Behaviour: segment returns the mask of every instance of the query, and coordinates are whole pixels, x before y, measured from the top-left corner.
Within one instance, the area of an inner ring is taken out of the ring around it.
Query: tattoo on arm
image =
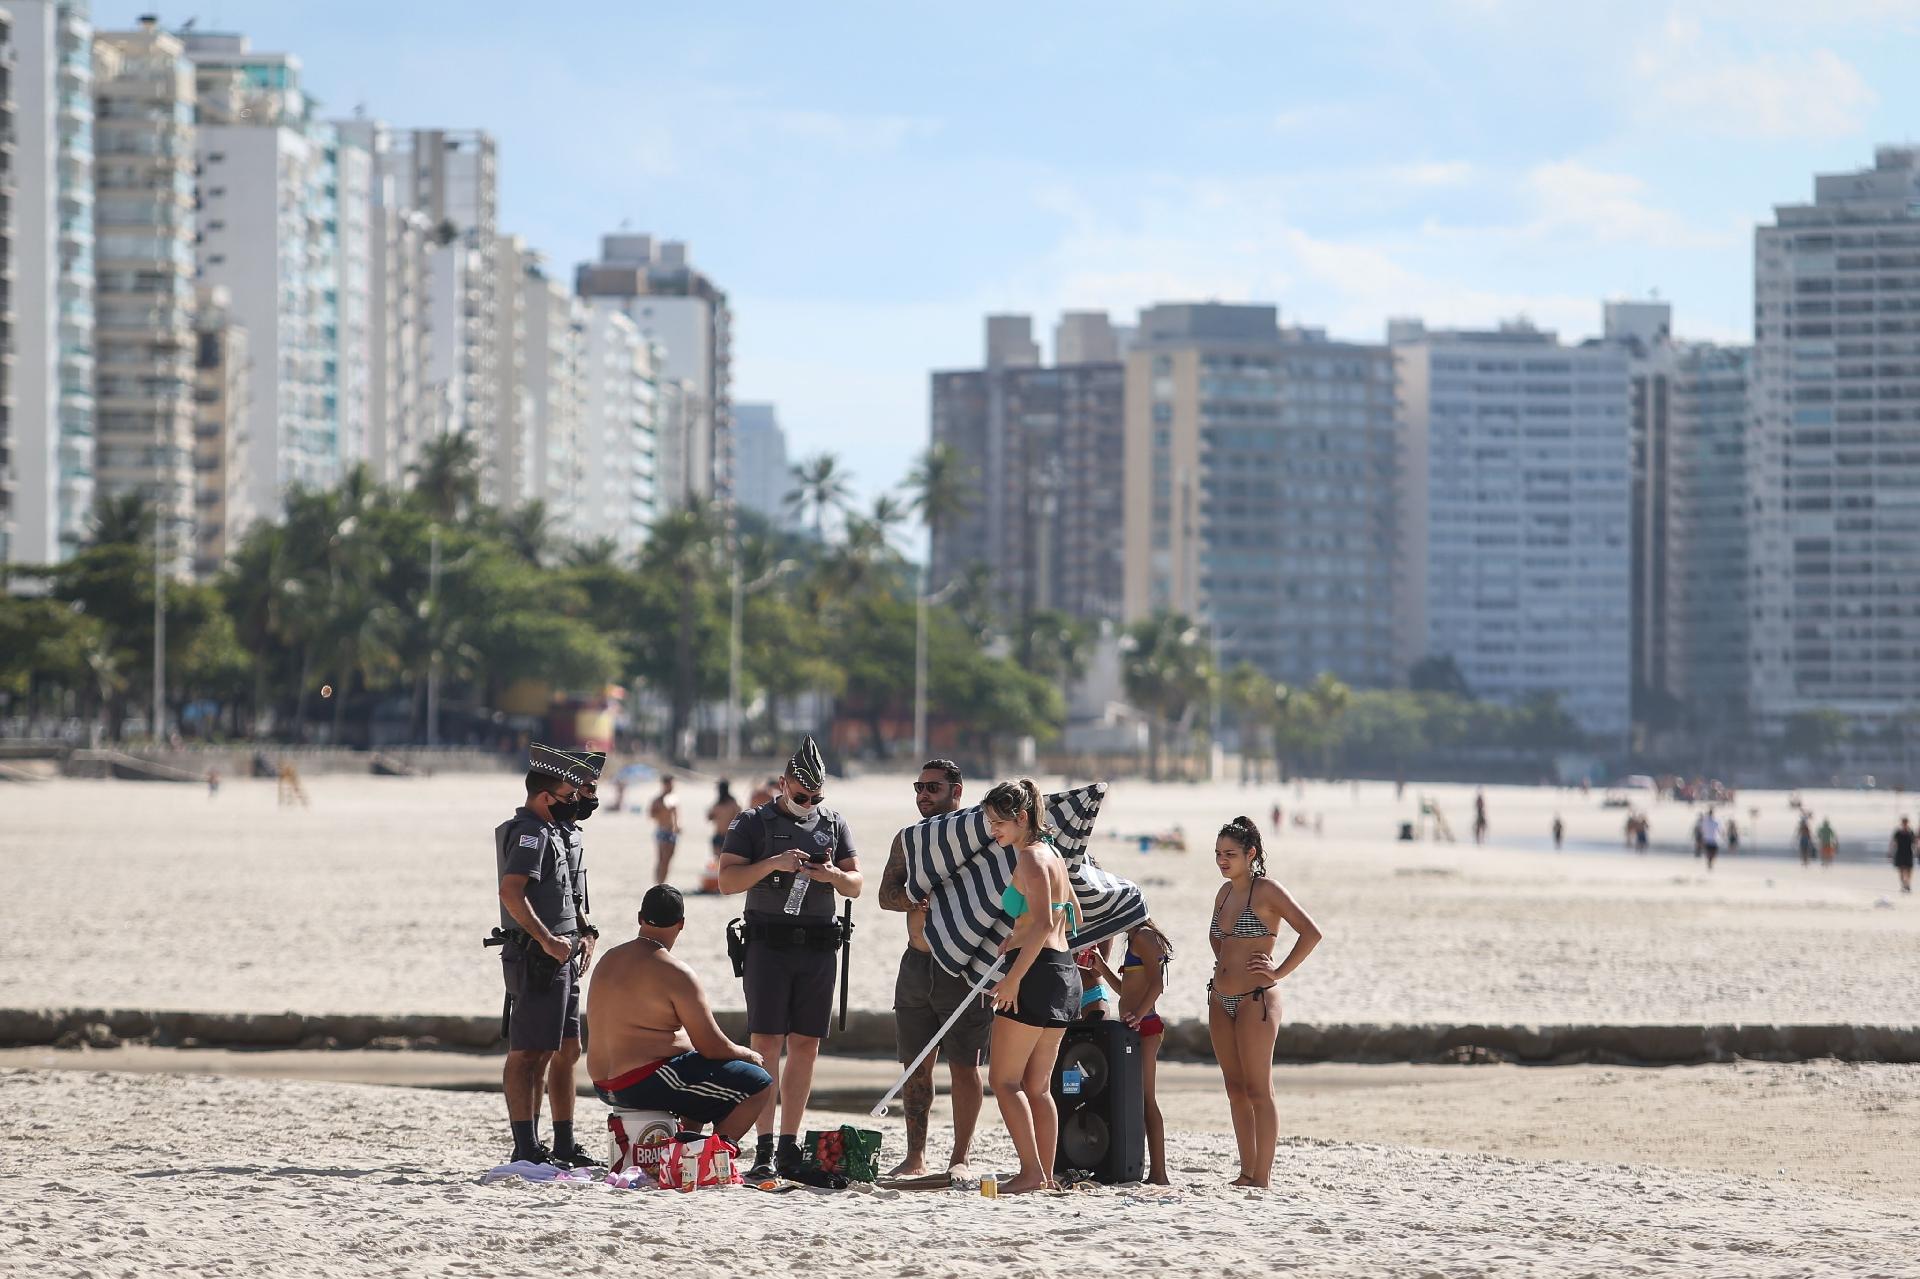
[[[888,859],[884,869],[878,895],[880,908],[891,911],[904,912],[911,908],[912,902],[906,891],[907,877],[907,863],[904,845],[896,838],[890,850]]]

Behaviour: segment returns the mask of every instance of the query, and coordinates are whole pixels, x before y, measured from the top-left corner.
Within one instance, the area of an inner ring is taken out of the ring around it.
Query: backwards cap
[[[825,767],[822,755],[814,739],[809,734],[790,760],[787,772],[796,780],[811,790],[818,791],[824,787],[825,777]]]
[[[569,782],[577,787],[586,785],[597,778],[598,768],[590,770],[582,757],[541,744],[536,743],[529,746],[529,771],[547,774]]]

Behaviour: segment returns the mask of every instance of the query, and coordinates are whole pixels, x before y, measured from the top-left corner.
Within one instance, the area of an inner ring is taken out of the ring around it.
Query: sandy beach
[[[0,1273],[63,1277],[181,1272],[206,1275],[623,1274],[656,1267],[693,1275],[1082,1275],[1091,1267],[1203,1275],[1253,1273],[1492,1275],[1518,1274],[1885,1275],[1920,1273],[1912,1240],[1916,1201],[1909,1156],[1920,1130],[1916,1068],[1824,1065],[1647,1071],[1312,1067],[1281,1071],[1283,1135],[1272,1193],[1228,1189],[1232,1141],[1217,1090],[1168,1090],[1174,1188],[1105,1188],[1009,1201],[949,1192],[647,1193],[476,1181],[500,1153],[496,1096],[347,1084],[64,1069],[0,1070],[0,1109],[13,1120],[0,1135]],[[976,1165],[1011,1166],[1011,1151],[989,1109]],[[1451,1141],[1401,1144],[1414,1124]],[[1744,1114],[1750,1141],[1717,1142]],[[937,1108],[933,1150],[949,1140]],[[1670,1157],[1718,1160],[1709,1171]]]
[[[1284,989],[1289,1022],[1682,1024],[1760,1022],[1920,1025],[1920,898],[1899,896],[1883,848],[1904,803],[1889,792],[1807,792],[1806,801],[1841,829],[1843,861],[1824,871],[1783,856],[1794,820],[1782,792],[1743,793],[1737,804],[1748,850],[1709,873],[1680,846],[1692,821],[1689,808],[1668,802],[1652,809],[1656,851],[1643,857],[1620,849],[1621,810],[1601,808],[1601,793],[1489,787],[1490,843],[1397,843],[1421,792],[1435,796],[1464,842],[1470,826],[1471,788],[1410,786],[1399,801],[1390,783],[1253,788],[1119,783],[1110,794],[1095,847],[1104,865],[1139,882],[1180,955],[1162,1009],[1171,1019],[1202,1015],[1208,910],[1219,881],[1206,850],[1220,823],[1241,811],[1266,824],[1271,804],[1322,818],[1322,835],[1290,827],[1271,845],[1272,868],[1315,916],[1328,940]],[[409,779],[313,777],[310,808],[277,808],[272,782],[228,781],[212,800],[201,787],[62,781],[21,789],[0,852],[9,869],[29,868],[30,891],[0,896],[0,1007],[70,1006],[239,1012],[494,1013],[499,1005],[497,958],[478,943],[496,920],[490,831],[519,802],[514,775]],[[650,876],[653,852],[643,813],[599,813],[587,827],[594,916],[613,936],[624,935]],[[828,788],[849,819],[869,873],[877,877],[891,834],[913,814],[905,777],[867,777]],[[851,1006],[889,1009],[904,919],[859,902]],[[724,960],[722,925],[739,911],[739,899],[692,898],[683,952],[706,977],[717,1007],[740,1007],[739,989]],[[1184,827],[1192,852],[1140,854],[1130,835]],[[694,888],[707,850],[696,834],[683,841],[673,880]],[[1556,811],[1568,825],[1568,849],[1553,853],[1546,833]],[[686,782],[688,804],[705,804],[708,789]]]

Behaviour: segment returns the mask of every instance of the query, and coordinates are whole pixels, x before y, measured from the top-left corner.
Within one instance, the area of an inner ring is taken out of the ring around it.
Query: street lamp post
[[[151,730],[156,747],[161,743],[165,732],[165,665],[166,627],[165,578],[163,563],[163,543],[166,520],[164,511],[157,511],[154,526],[154,629]]]
[[[925,759],[927,751],[928,617],[930,606],[943,602],[953,594],[960,584],[958,578],[930,596],[925,592],[926,570],[924,566],[919,569],[916,594],[916,630],[914,718],[913,740],[915,760]]]

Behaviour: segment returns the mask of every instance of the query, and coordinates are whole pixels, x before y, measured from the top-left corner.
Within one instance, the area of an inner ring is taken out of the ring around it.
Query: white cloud
[[[938,130],[938,122],[929,118],[898,115],[860,115],[804,110],[770,112],[763,118],[770,129],[786,138],[852,151],[891,151],[913,138],[926,136]]]
[[[1473,165],[1463,161],[1408,164],[1390,167],[1387,171],[1389,177],[1403,184],[1414,187],[1441,187],[1467,185],[1475,176],[1476,171]]]
[[[1717,46],[1697,19],[1676,14],[1665,23],[1659,35],[1642,44],[1632,60],[1635,102],[1644,123],[1656,127],[1743,140],[1818,139],[1855,136],[1863,130],[1867,112],[1879,98],[1854,66],[1828,48],[1811,48],[1783,54],[1765,53],[1742,59]]]
[[[1603,243],[1630,241],[1665,248],[1718,248],[1730,245],[1732,234],[1696,230],[1676,213],[1649,204],[1643,197],[1647,184],[1635,175],[1599,170],[1570,159],[1536,166],[1526,173],[1520,185],[1531,206],[1532,219],[1523,229],[1526,234],[1540,238],[1568,232]]]

